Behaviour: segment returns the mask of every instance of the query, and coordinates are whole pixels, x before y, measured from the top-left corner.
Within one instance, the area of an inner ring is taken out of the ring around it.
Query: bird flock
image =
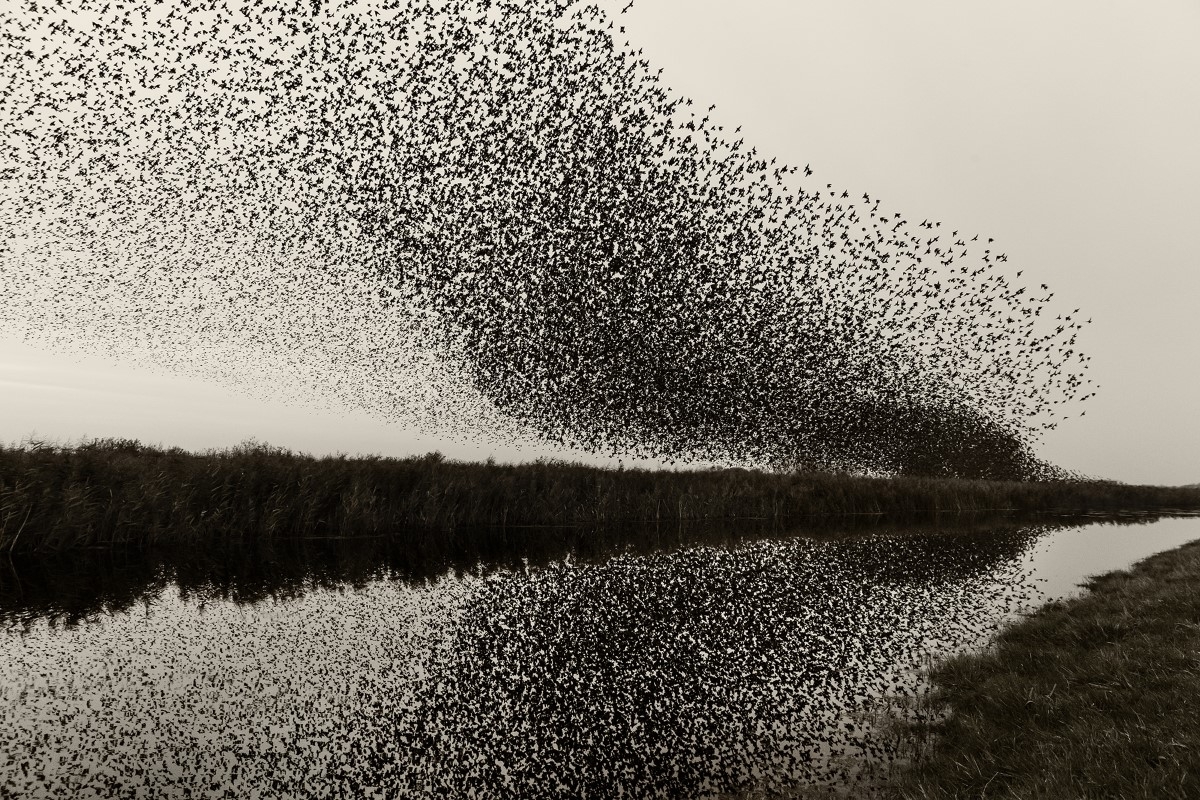
[[[245,604],[194,588],[186,597],[172,584],[135,605],[69,627],[26,618],[0,632],[0,795],[20,797],[410,797],[414,798],[705,797],[721,792],[800,785],[851,787],[869,766],[886,767],[896,755],[895,743],[863,712],[885,697],[922,692],[918,668],[931,655],[982,644],[998,622],[1038,601],[1038,588],[1024,561],[1047,528],[1009,525],[999,530],[761,539],[728,546],[703,545],[582,562],[569,557],[538,568],[452,573],[428,581],[370,580],[352,590],[323,586]],[[260,581],[249,576],[249,595],[258,593]]]
[[[1011,271],[994,240],[933,221],[912,222],[867,193],[855,197],[802,167],[781,163],[717,120],[714,107],[677,94],[624,32],[629,5],[545,0],[213,1],[17,0],[0,11],[0,273],[5,285],[0,324],[42,346],[95,352],[215,380],[255,393],[311,399],[434,430],[512,441],[523,437],[597,453],[771,467],[1021,478],[1063,475],[1032,452],[1038,437],[1094,391],[1075,339],[1085,324],[1078,309],[1055,311],[1049,287]]]

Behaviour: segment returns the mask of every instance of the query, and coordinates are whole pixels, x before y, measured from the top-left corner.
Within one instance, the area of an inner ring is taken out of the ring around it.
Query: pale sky
[[[973,3],[912,0],[906,3],[778,0],[637,0],[632,11],[617,19],[671,87],[713,111],[714,121],[741,130],[747,142],[789,164],[812,165],[813,181],[882,199],[883,208],[996,239],[1010,269],[1049,286],[1059,300],[1094,320],[1079,337],[1079,347],[1092,357],[1090,376],[1100,387],[1085,413],[1046,435],[1037,452],[1054,463],[1092,475],[1137,483],[1178,484],[1200,481],[1200,427],[1196,412],[1200,384],[1196,340],[1200,266],[1193,234],[1200,217],[1200,7],[1196,0]],[[87,342],[53,352],[24,344],[0,293],[0,439],[12,443],[32,434],[59,441],[114,435],[193,449],[233,445],[249,437],[305,451],[408,455],[438,448],[451,457],[526,460],[541,456],[582,457],[537,447],[510,448],[419,433],[364,414],[246,397],[229,387],[143,369],[87,351]]]

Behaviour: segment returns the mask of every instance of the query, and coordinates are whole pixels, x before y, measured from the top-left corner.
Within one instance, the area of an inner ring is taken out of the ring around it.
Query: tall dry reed
[[[193,543],[215,534],[250,541],[307,537],[383,535],[404,527],[437,530],[469,526],[590,525],[656,520],[760,518],[780,519],[833,514],[917,515],[1003,509],[1021,512],[1157,511],[1200,508],[1200,489],[1130,486],[1108,481],[1005,482],[909,477],[877,478],[825,473],[771,473],[744,469],[660,470],[600,468],[547,460],[518,465],[445,461],[438,453],[403,459],[372,457],[313,457],[254,442],[226,450],[193,453],[109,438],[67,447],[36,442],[0,448],[0,552],[164,543]]]

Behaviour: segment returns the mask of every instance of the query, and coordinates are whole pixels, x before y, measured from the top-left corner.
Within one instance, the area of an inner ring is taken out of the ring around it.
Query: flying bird
[[[1091,389],[1071,338],[1080,324],[1040,328],[1049,299],[1011,292],[1001,269],[1007,255],[974,254],[928,218],[911,230],[902,216],[848,203],[849,189],[805,186],[813,170],[788,168],[698,116],[641,52],[612,38],[618,30],[605,8],[560,0],[397,2],[384,14],[367,0],[348,0],[326,14],[318,0],[269,8],[228,0],[229,14],[214,22],[199,4],[165,5],[129,32],[126,4],[100,7],[84,34],[66,4],[29,6],[43,39],[0,39],[0,57],[19,68],[5,93],[0,140],[10,192],[0,199],[0,223],[16,243],[0,252],[10,317],[44,341],[82,342],[178,373],[199,374],[259,393],[306,394],[427,429],[507,441],[528,439],[601,453],[766,467],[1021,478],[1062,474],[1033,453],[1039,435],[1063,416],[1059,408]]]

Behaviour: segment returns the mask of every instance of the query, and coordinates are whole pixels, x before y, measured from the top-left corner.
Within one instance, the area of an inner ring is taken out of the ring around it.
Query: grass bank
[[[894,783],[894,796],[905,798],[1055,798],[1200,798],[1200,546],[1198,542],[1148,558],[1130,571],[1118,571],[1091,580],[1090,594],[1048,606],[1000,634],[989,651],[950,658],[931,670],[933,707],[949,713],[932,725],[908,727],[906,734],[924,747]]]
[[[569,526],[628,523],[652,520],[790,519],[812,515],[869,514],[904,516],[1003,509],[1021,512],[1157,511],[1200,508],[1200,489],[1134,486],[1104,481],[1009,482],[908,477],[874,478],[824,473],[772,473],[741,469],[679,470],[606,469],[553,461],[516,465],[451,462],[436,454],[407,459],[330,457],[317,458],[258,443],[200,453],[158,448],[126,440],[98,440],[67,447],[34,443],[0,448],[0,552],[59,551],[87,547],[193,544],[217,536],[250,541],[382,535],[406,529],[442,530],[465,526]]]

